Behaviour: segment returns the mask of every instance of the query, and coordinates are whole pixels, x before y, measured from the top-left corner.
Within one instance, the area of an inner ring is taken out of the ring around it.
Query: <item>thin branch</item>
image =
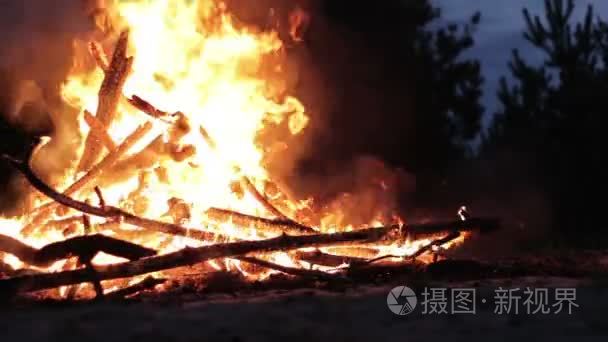
[[[270,262],[269,261],[253,257],[245,256],[235,258],[235,259],[252,264],[262,267],[278,271],[287,274],[307,278],[326,280],[332,280],[336,279],[336,275],[333,275],[322,271],[312,270],[302,268],[298,268],[285,266]]]
[[[140,217],[127,212],[119,208],[107,205],[103,208],[90,205],[84,202],[75,200],[54,190],[35,175],[33,171],[27,163],[15,160],[7,156],[1,156],[7,160],[18,170],[22,173],[34,188],[58,203],[65,206],[79,211],[83,213],[101,217],[114,219],[122,222],[168,234],[182,236],[205,241],[215,241],[219,236],[213,233],[194,229],[190,229],[174,224],[154,220]]]
[[[245,190],[251,194],[267,211],[277,218],[296,224],[298,223],[296,222],[284,214],[273,205],[255,186],[249,177],[242,175],[240,179],[241,184]],[[161,119],[167,122],[172,122],[175,114],[170,114],[157,108],[147,101],[136,95],[134,95],[127,101],[132,105],[144,113],[155,118]],[[213,151],[217,152],[217,145],[215,141],[211,136],[204,126],[200,125],[199,130],[201,135]],[[235,169],[240,173],[242,172],[240,167],[236,164]]]
[[[152,105],[147,101],[136,95],[134,95],[130,98],[127,98],[128,103],[143,113],[148,115],[156,119],[159,119],[165,122],[169,123],[173,123],[175,114],[170,114],[164,111],[158,109]]]
[[[107,218],[112,218],[133,225],[173,235],[184,236],[204,241],[215,241],[219,238],[226,238],[211,232],[194,229],[190,229],[174,224],[139,217],[116,207],[106,205],[106,208],[95,207],[84,202],[75,200],[56,191],[38,178],[28,164],[5,155],[1,156],[8,161],[25,176],[34,188],[59,203],[87,214]],[[496,229],[499,225],[499,221],[495,219],[481,218],[471,218],[466,220],[460,220],[449,222],[441,222],[403,226],[397,225],[373,228],[385,235],[389,231],[399,232],[395,239],[410,237],[416,239],[449,232],[477,230],[483,232]],[[293,230],[302,232],[302,228],[287,222],[269,220],[246,215],[219,209],[213,210],[223,214],[233,215],[233,224],[237,217],[252,225],[262,222],[269,226],[276,225],[282,226],[289,225]],[[276,228],[282,230],[286,228]]]
[[[92,181],[98,177],[105,171],[113,165],[133,147],[138,142],[151,130],[153,126],[150,122],[146,122],[144,125],[140,126],[124,140],[122,144],[115,150],[107,155],[106,157],[93,167],[84,175],[66,189],[63,193],[64,195],[68,196],[80,190]],[[24,230],[28,230],[28,226],[34,226],[44,221],[53,210],[58,207],[58,203],[54,202],[49,202],[35,209],[31,215],[34,216],[29,225],[24,228]]]
[[[143,291],[153,288],[158,285],[165,283],[168,280],[164,278],[157,278],[149,276],[137,283],[115,291],[107,293],[103,296],[107,300],[116,300],[123,299],[127,297],[131,296]]]
[[[295,253],[296,259],[307,262],[311,264],[330,267],[338,267],[347,264],[360,264],[368,261],[368,259],[357,257],[353,257],[336,255],[322,252],[318,250],[309,252],[307,251],[298,251]]]
[[[446,236],[432,241],[426,245],[422,247],[413,254],[408,257],[413,260],[430,250],[434,247],[439,246],[441,246],[454,240],[460,237],[461,233],[457,231],[453,232]]]
[[[205,213],[206,217],[215,222],[227,222],[229,221],[238,226],[246,228],[247,227],[254,227],[260,230],[271,233],[278,234],[284,233],[297,235],[318,233],[314,229],[291,221],[283,220],[275,220],[253,216],[229,210],[216,208],[209,208]]]
[[[108,66],[109,63],[107,57],[97,42],[89,42],[89,47],[91,54],[95,60],[98,67],[100,67],[104,73],[108,72],[109,67]]]
[[[106,203],[102,192],[98,185],[93,188],[98,198],[100,208],[104,208],[106,207]]]

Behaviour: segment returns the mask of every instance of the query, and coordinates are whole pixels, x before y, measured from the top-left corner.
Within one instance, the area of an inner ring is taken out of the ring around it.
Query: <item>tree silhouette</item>
[[[332,85],[321,96],[332,101],[332,108],[321,110],[323,117],[310,121],[326,123],[326,133],[316,139],[312,153],[303,163],[305,168],[315,169],[329,160],[340,162],[361,154],[372,155],[395,166],[400,167],[416,175],[419,193],[425,193],[428,188],[441,181],[453,163],[466,157],[468,152],[468,142],[478,134],[483,108],[480,103],[482,80],[479,61],[462,56],[474,43],[473,35],[480,18],[480,13],[473,13],[469,21],[463,24],[442,24],[440,10],[432,6],[429,0],[410,1],[348,1],[320,1],[322,16],[330,24],[321,28],[319,17],[314,15],[306,43],[314,60],[314,67]]]
[[[498,96],[503,108],[498,113],[484,140],[481,154],[486,156],[506,151],[517,154],[529,173],[546,194],[551,203],[555,228],[559,227],[568,232],[587,232],[601,229],[597,225],[604,209],[601,197],[605,193],[604,166],[607,160],[602,144],[606,128],[606,112],[608,108],[608,26],[602,19],[594,15],[593,7],[589,5],[582,21],[574,25],[572,18],[575,7],[573,0],[546,0],[544,20],[537,16],[533,16],[524,8],[523,13],[526,24],[525,39],[544,54],[545,58],[541,65],[535,66],[526,62],[517,50],[513,51],[512,61],[508,64],[516,84],[510,86],[505,78],[501,78]]]
[[[429,187],[435,187],[434,183],[442,181],[455,163],[470,156],[469,142],[476,137],[480,129],[480,122],[484,109],[480,103],[483,81],[478,60],[462,58],[462,54],[474,44],[473,32],[480,19],[480,12],[473,14],[469,22],[459,27],[453,24],[437,30],[420,29],[414,43],[416,47],[412,65],[415,69],[415,98],[414,114],[416,118],[416,138],[412,146],[416,149],[414,168],[418,177],[419,194],[424,195]],[[437,10],[434,19],[440,18]]]

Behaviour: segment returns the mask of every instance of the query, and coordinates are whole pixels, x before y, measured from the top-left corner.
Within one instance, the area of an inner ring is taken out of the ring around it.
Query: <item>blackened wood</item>
[[[39,249],[29,246],[18,240],[4,235],[0,235],[0,251],[12,254],[16,256],[22,261],[30,265],[42,267],[48,266],[56,261],[72,257],[78,257],[84,261],[92,259],[97,253],[102,252],[131,260],[135,260],[144,257],[151,256],[157,254],[154,250],[125,241],[102,235],[96,234],[95,235],[81,236],[72,238],[62,241],[51,243]]]

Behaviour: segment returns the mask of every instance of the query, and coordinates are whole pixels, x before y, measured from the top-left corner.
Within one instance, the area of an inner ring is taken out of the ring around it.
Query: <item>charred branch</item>
[[[122,144],[109,154],[80,178],[66,189],[63,193],[66,197],[80,190],[101,175],[105,171],[113,165],[133,147],[138,142],[152,129],[152,124],[147,121],[144,125],[140,126],[124,140]],[[24,234],[32,227],[44,221],[53,210],[57,208],[59,204],[55,202],[50,202],[35,209],[33,215],[34,217],[29,225],[24,228]],[[30,158],[29,154],[26,158]]]
[[[326,253],[318,250],[313,251],[298,251],[295,253],[296,259],[307,262],[311,264],[329,267],[337,267],[345,265],[360,264],[368,261],[368,259],[356,257],[343,256]]]
[[[290,223],[298,225],[298,224],[275,207],[255,186],[249,177],[242,175],[240,181],[243,188],[248,192],[270,213],[274,216],[282,220],[292,222]],[[166,112],[158,109],[147,101],[136,95],[134,95],[127,101],[133,106],[144,113],[155,118],[170,122],[175,121],[175,117],[179,116],[179,112],[172,114]],[[202,124],[199,128],[200,133],[208,145],[213,151],[217,151],[217,144]],[[238,165],[234,167],[238,173],[241,173],[241,169]],[[309,232],[315,232],[311,228]]]
[[[202,231],[194,229],[190,229],[174,224],[149,219],[136,216],[119,208],[111,206],[99,207],[93,206],[84,202],[78,201],[56,191],[49,186],[36,176],[27,163],[18,161],[4,155],[3,158],[9,160],[13,166],[23,174],[33,187],[48,197],[60,204],[86,214],[102,217],[115,220],[136,226],[172,235],[183,236],[205,241],[216,240],[218,236],[214,233]]]
[[[174,115],[168,113],[164,111],[158,109],[142,98],[134,94],[131,98],[127,98],[127,102],[140,111],[145,114],[157,119],[160,119],[169,123],[173,121],[172,119]]]
[[[49,244],[39,249],[34,248],[8,236],[0,235],[0,250],[14,255],[22,261],[35,266],[43,267],[48,266],[54,262],[72,257],[78,257],[83,263],[91,260],[97,253],[102,252],[131,260],[138,259],[156,254],[154,250],[147,248],[125,241],[102,235],[94,235],[75,237],[62,241]]]
[[[235,259],[245,262],[262,267],[278,271],[287,274],[302,277],[323,280],[329,280],[336,279],[337,276],[325,272],[300,268],[290,267],[281,265],[274,263],[258,258],[247,256],[242,256]]]
[[[259,252],[287,251],[305,247],[320,247],[339,244],[358,242],[374,242],[392,236],[395,230],[388,228],[371,228],[361,230],[341,233],[309,235],[303,236],[289,236],[285,235],[265,240],[232,242],[194,248],[185,248],[181,250],[163,255],[144,258],[135,261],[99,266],[95,266],[95,275],[87,269],[82,269],[52,273],[17,277],[0,280],[0,293],[9,295],[20,292],[34,291],[81,283],[130,277],[173,268],[192,265],[211,259],[242,256],[250,253]]]
[[[161,278],[157,278],[149,276],[141,281],[127,287],[107,293],[103,296],[107,300],[122,299],[131,296],[143,291],[154,288],[156,286],[165,283],[168,279]]]
[[[24,175],[34,188],[62,205],[75,209],[84,213],[96,216],[115,219],[133,225],[173,235],[184,236],[205,241],[216,240],[219,236],[211,232],[194,229],[190,229],[174,224],[139,217],[116,207],[108,206],[102,208],[93,206],[83,202],[75,200],[54,190],[35,175],[27,163],[18,161],[7,156],[2,156]],[[381,234],[396,231],[400,233],[394,239],[431,237],[444,233],[476,230],[482,232],[490,231],[497,228],[500,222],[496,219],[478,218],[469,218],[471,219],[445,222],[418,224],[403,226],[397,225],[374,228],[370,228]],[[262,229],[274,229],[278,231],[290,230],[295,232],[304,233],[310,232],[308,227],[302,226],[289,222],[275,221],[237,213],[221,209],[214,209],[206,212],[208,216],[216,215],[215,219],[223,221],[227,218],[232,219],[233,223],[239,225],[238,220],[246,227],[254,227]]]
[[[107,57],[98,43],[94,42],[90,42],[89,47],[91,54],[95,60],[98,67],[102,69],[104,73],[108,72],[108,65],[109,63]]]
[[[237,226],[245,228],[250,227],[254,227],[259,230],[271,233],[278,234],[284,233],[296,235],[309,234],[313,234],[317,232],[314,229],[291,221],[283,220],[276,220],[258,217],[224,209],[210,208],[205,213],[210,220],[216,222],[231,222]]]
[[[415,259],[427,252],[431,250],[435,247],[438,247],[450,242],[460,237],[461,233],[456,231],[457,232],[453,232],[446,236],[432,241],[418,250],[408,258]]]

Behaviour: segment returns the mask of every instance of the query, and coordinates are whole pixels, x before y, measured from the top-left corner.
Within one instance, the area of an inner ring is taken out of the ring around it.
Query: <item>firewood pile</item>
[[[229,209],[210,207],[193,223],[191,206],[183,199],[171,198],[169,215],[150,218],[135,206],[113,205],[105,194],[116,169],[142,169],[150,153],[168,158],[177,163],[186,163],[198,147],[180,142],[180,138],[194,129],[182,112],[169,113],[156,108],[148,99],[135,95],[125,97],[123,88],[130,75],[134,59],[126,55],[130,35],[125,31],[120,34],[111,57],[107,58],[98,44],[90,43],[90,52],[104,76],[98,92],[98,105],[95,113],[83,109],[83,120],[89,128],[77,168],[80,176],[63,190],[57,190],[39,177],[29,163],[38,148],[33,148],[25,158],[4,155],[3,159],[21,173],[31,186],[40,203],[26,215],[20,236],[43,235],[49,232],[61,232],[63,237],[38,248],[31,246],[19,237],[0,234],[0,256],[13,255],[22,263],[22,268],[1,267],[0,272],[6,276],[0,280],[0,295],[8,299],[24,293],[45,290],[66,297],[71,296],[121,298],[164,283],[166,278],[163,272],[171,269],[207,263],[216,265],[231,259],[245,274],[251,266],[296,277],[312,278],[321,281],[345,278],[352,267],[387,263],[409,263],[418,258],[437,254],[438,250],[472,232],[485,232],[497,227],[497,220],[462,216],[453,221],[410,224],[397,223],[375,227],[363,227],[323,231],[285,213],[275,201],[257,188],[255,180],[238,165],[231,166],[238,178],[238,190],[248,194],[267,215],[263,217]],[[112,138],[110,128],[116,117],[120,103],[125,103],[144,114],[138,126],[119,143]],[[210,150],[219,154],[213,132],[201,125],[195,129]],[[408,254],[393,255],[387,246],[402,245],[413,241],[420,241]],[[163,126],[162,131],[142,149],[134,152],[134,147],[152,134],[155,126]],[[178,248],[166,249],[175,236],[189,242]],[[100,253],[117,257],[101,264],[93,261]],[[132,196],[143,197],[142,192],[133,191]],[[289,262],[281,262],[277,255],[285,256]],[[228,222],[231,229],[217,229]],[[138,175],[140,181],[145,183],[145,177]],[[163,172],[157,169],[160,179]]]

